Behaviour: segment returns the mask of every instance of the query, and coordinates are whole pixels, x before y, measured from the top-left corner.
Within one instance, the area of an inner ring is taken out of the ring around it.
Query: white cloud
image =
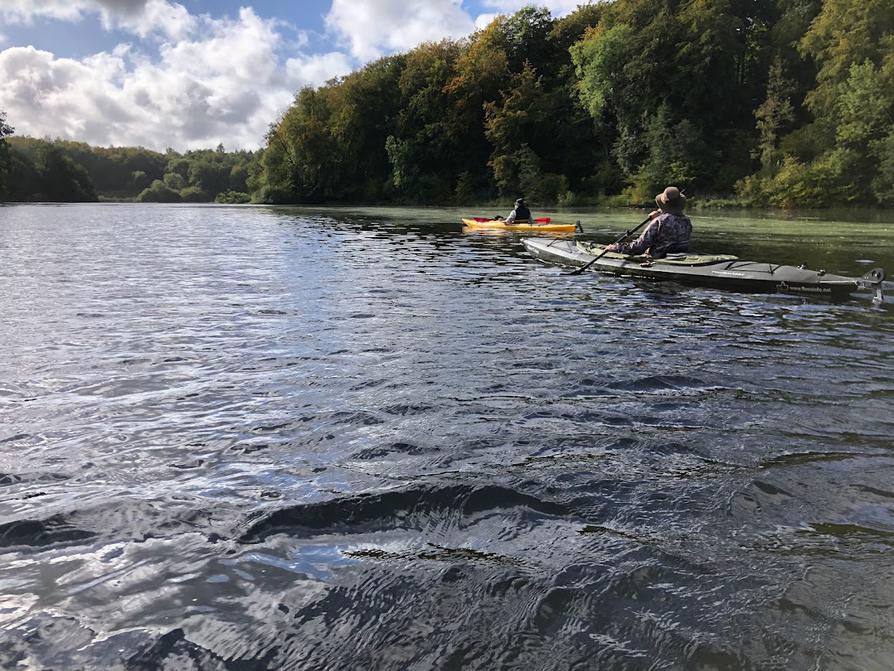
[[[141,145],[156,149],[209,147],[222,141],[228,148],[259,147],[269,124],[279,116],[302,85],[318,85],[351,69],[351,61],[343,54],[297,55],[283,64],[276,54],[283,41],[277,30],[277,22],[260,18],[250,9],[241,9],[238,19],[197,18],[196,38],[162,44],[155,60],[128,44],[84,59],[60,58],[32,47],[13,47],[0,52],[0,80],[3,84],[3,107],[19,134],[71,138],[99,145]]]
[[[78,21],[93,13],[99,15],[105,28],[109,30],[117,28],[136,34],[143,38],[156,33],[171,39],[183,39],[196,25],[196,19],[180,4],[166,0],[2,0],[0,7],[0,19],[10,23],[32,23],[35,19],[46,18],[68,21]]]
[[[144,38],[154,33],[160,33],[172,40],[178,40],[186,38],[196,27],[199,22],[182,5],[164,0],[148,0],[139,11],[113,12],[107,8],[102,11],[103,26],[107,29],[120,28]],[[108,0],[104,0],[103,4],[113,4]]]
[[[326,18],[327,27],[346,41],[353,56],[364,61],[371,60],[390,52],[407,50],[425,41],[435,41],[447,37],[457,38],[473,32],[476,26],[470,15],[462,9],[460,0],[333,0],[331,9]]]
[[[354,69],[353,61],[345,54],[340,52],[331,52],[323,54],[306,55],[295,58],[289,59],[287,63],[287,71],[291,79],[313,85],[318,85],[324,83],[330,79],[348,74]]]
[[[571,13],[580,6],[592,1],[598,2],[602,0],[536,0],[532,2],[532,0],[483,0],[482,6],[493,11],[480,14],[475,18],[475,27],[479,30],[486,28],[497,16],[512,14],[525,7],[532,5],[548,9],[554,18],[562,17]]]
[[[480,30],[485,28],[500,14],[496,13],[489,13],[480,15],[475,19],[475,23],[476,29]]]
[[[96,5],[90,0],[46,0],[42,2],[35,0],[5,0],[0,6],[0,19],[9,23],[30,23],[35,18],[43,17],[64,20],[76,20],[80,18],[87,5]]]
[[[527,6],[533,5],[548,8],[554,17],[558,17],[566,15],[572,12],[580,5],[587,4],[588,0],[538,0],[534,2],[530,0],[484,0],[483,5],[494,10],[498,13],[505,14],[513,13]]]

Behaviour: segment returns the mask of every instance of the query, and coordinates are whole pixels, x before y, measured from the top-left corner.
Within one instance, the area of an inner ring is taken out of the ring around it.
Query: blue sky
[[[381,56],[408,50],[423,41],[462,37],[487,24],[495,15],[514,11],[531,2],[522,0],[163,0],[0,0],[0,105],[18,134],[76,139],[99,145],[140,145],[157,149],[210,147],[222,142],[228,149],[261,147],[267,126],[279,117],[301,86],[317,86]],[[543,0],[535,4],[549,8],[555,16],[565,15],[584,0]]]

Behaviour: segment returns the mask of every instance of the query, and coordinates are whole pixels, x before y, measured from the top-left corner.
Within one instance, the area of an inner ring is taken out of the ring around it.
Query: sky
[[[421,42],[466,36],[487,25],[497,14],[514,12],[532,0],[172,0],[0,0],[0,107],[18,135],[71,139],[102,146],[141,146],[162,151],[169,147],[179,151],[223,145],[229,150],[261,147],[268,127],[280,117],[301,87],[320,85],[380,57],[409,50]],[[566,15],[586,0],[539,0],[536,5],[548,8],[556,17]]]

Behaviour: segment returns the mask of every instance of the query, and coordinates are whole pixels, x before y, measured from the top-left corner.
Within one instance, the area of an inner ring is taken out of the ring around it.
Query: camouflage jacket
[[[692,229],[692,225],[688,217],[684,215],[677,215],[665,212],[654,219],[637,239],[631,242],[617,244],[618,252],[631,255],[639,255],[647,252],[655,258],[660,258],[669,253],[688,251],[688,245]]]

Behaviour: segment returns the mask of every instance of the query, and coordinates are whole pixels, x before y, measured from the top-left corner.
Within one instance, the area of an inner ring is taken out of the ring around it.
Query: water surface
[[[93,205],[0,207],[0,669],[886,669],[893,657],[894,547],[894,311],[890,305],[737,294],[591,274],[570,277],[528,258],[515,235],[463,234],[458,211]],[[890,223],[729,215],[695,215],[697,247],[763,260],[797,262],[852,276],[878,264],[894,271],[894,227]],[[640,220],[641,212],[552,214],[582,219],[587,236],[606,241]]]

